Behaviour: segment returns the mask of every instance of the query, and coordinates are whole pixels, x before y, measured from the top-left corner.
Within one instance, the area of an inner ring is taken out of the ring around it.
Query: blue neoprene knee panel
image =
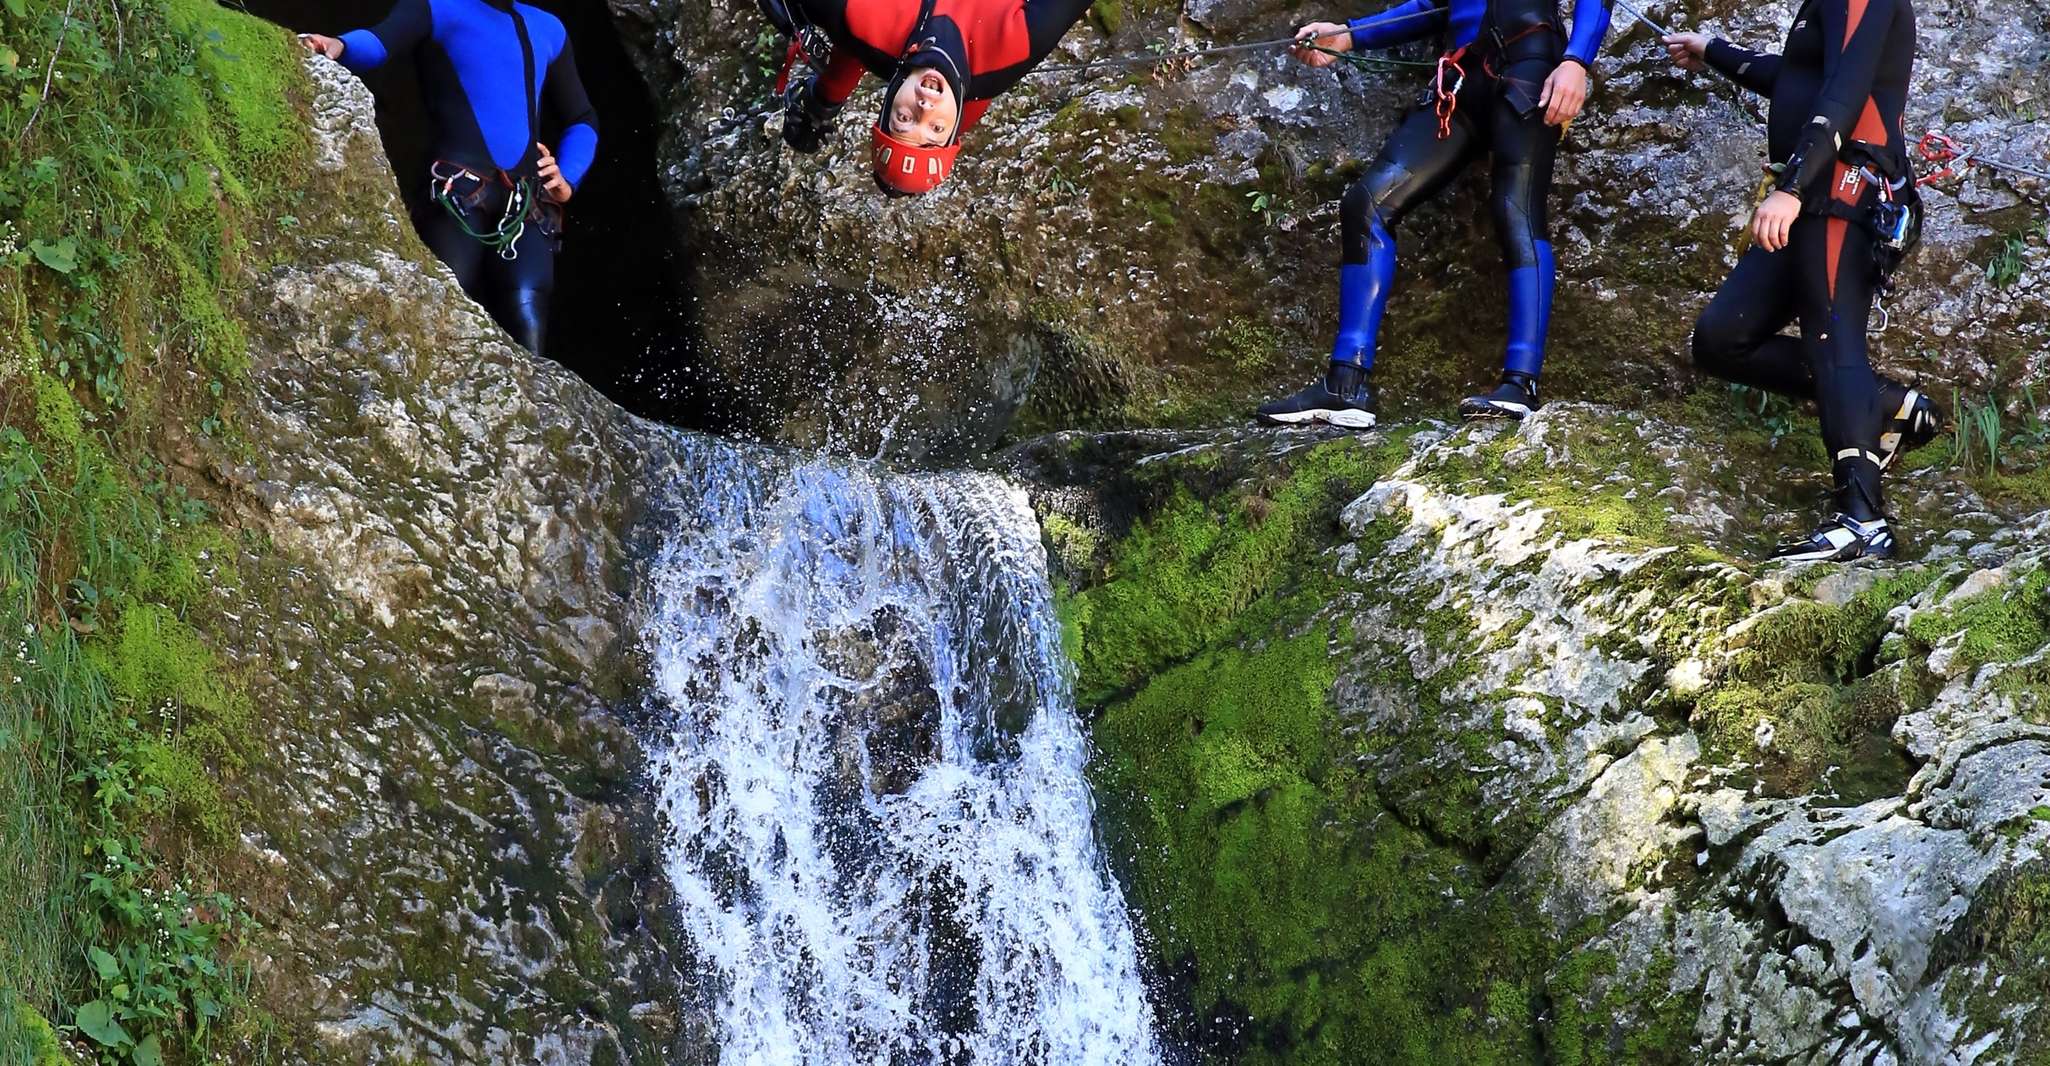
[[[1341,266],[1339,324],[1331,358],[1333,362],[1371,368],[1374,364],[1379,332],[1395,272],[1396,251],[1393,239],[1377,216],[1369,217],[1370,243],[1367,262]]]
[[[1534,245],[1536,265],[1512,269],[1509,273],[1509,325],[1504,364],[1504,370],[1537,377],[1542,367],[1555,283],[1555,266],[1551,247],[1548,241],[1536,241]]]

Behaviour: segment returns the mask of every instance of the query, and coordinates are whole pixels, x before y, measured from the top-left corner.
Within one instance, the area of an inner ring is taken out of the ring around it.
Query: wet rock
[[[1360,1040],[1386,1017],[1491,982],[1464,1022],[1418,1023],[1417,1047],[1490,1048],[1517,1062],[1532,1038],[1592,1061],[1993,1063],[2031,1061],[2046,1049],[2036,996],[2044,965],[2020,901],[2041,898],[2050,831],[2050,547],[2041,513],[1988,514],[1942,470],[1895,476],[1904,527],[1951,529],[1894,563],[1808,568],[1754,562],[1774,522],[1797,521],[1801,474],[1764,441],[1602,407],[1555,403],[1517,427],[1393,425],[1359,439],[1285,432],[1146,439],[1154,451],[1117,474],[1074,457],[1125,453],[1130,436],[1045,438],[1012,452],[1054,538],[1094,537],[1115,565],[1066,569],[1084,691],[1102,693],[1103,802],[1152,931],[1184,975],[1173,990],[1197,1016],[1245,1019],[1231,1033],[1192,1029],[1189,1040],[1227,1060],[1249,1045],[1309,1047],[1298,1017],[1315,1016],[1317,1040]],[[1152,605],[1199,634],[1160,682],[1131,694],[1092,682],[1111,642],[1135,640]],[[1218,676],[1258,677],[1267,704],[1294,699],[1290,684],[1315,684],[1317,746],[1292,718],[1244,734],[1298,738],[1254,756],[1210,736],[1244,710]],[[1332,469],[1356,469],[1372,483],[1262,542],[1256,518],[1327,483]],[[1195,932],[1249,877],[1283,928],[1205,938]],[[1203,820],[1168,804],[1230,785],[1257,796]],[[1301,634],[1328,634],[1328,673],[1306,672]],[[1265,867],[1300,851],[1317,872],[1297,879]],[[1251,626],[1203,614],[1219,595]],[[1232,843],[1254,833],[1282,837],[1263,853]],[[1694,432],[1720,432],[1721,449],[1694,450]],[[1291,976],[1274,974],[1262,961],[1287,949]],[[1316,950],[1289,938],[1300,927],[1320,930]],[[1186,880],[1156,893],[1146,883],[1170,871]],[[1518,1012],[1526,994],[1547,1005],[1539,1016]],[[1324,895],[1334,878],[1359,894]],[[1532,985],[1503,975],[1537,969]],[[1392,954],[1415,968],[1380,969]]]
[[[879,198],[867,173],[866,130],[878,105],[872,78],[817,157],[786,152],[766,87],[780,56],[753,10],[692,0],[614,0],[611,6],[664,115],[663,182],[701,256],[710,348],[766,431],[868,451],[883,441],[909,455],[977,449],[1022,428],[1194,424],[1305,379],[1322,366],[1334,313],[1338,199],[1421,89],[1428,72],[1387,65],[1314,72],[1273,52],[1025,79],[970,133],[955,175],[941,192],[901,204]],[[1733,262],[1763,156],[1762,101],[1712,77],[1677,75],[1643,29],[1618,12],[1588,109],[1572,126],[1560,157],[1550,218],[1562,274],[1547,377],[1557,397],[1620,401],[1662,394],[1693,377],[1686,345],[1692,321]],[[2041,375],[2050,345],[2050,245],[2032,234],[2044,183],[1980,169],[1964,180],[1927,186],[1928,221],[1874,353],[1883,370],[1975,396]],[[1386,394],[1402,402],[1450,400],[1498,369],[1503,312],[1480,171],[1404,222],[1403,264],[1379,367]],[[1945,1],[1917,7],[1921,40],[1908,119],[1910,140],[1935,127],[2039,169],[2050,156],[2050,127],[2026,119],[2042,98],[2035,45],[2047,27],[2041,7],[2023,0]],[[1271,0],[1193,0],[1181,5],[1101,4],[1066,36],[1052,63],[1270,38],[1309,20],[1358,14]],[[1694,2],[1656,6],[1653,18],[1776,49],[1791,13],[1785,3],[1736,8]],[[1432,54],[1422,43],[1375,56],[1415,63]]]
[[[225,520],[242,539],[241,585],[223,589],[220,615],[202,622],[266,710],[237,788],[249,815],[250,891],[273,947],[260,990],[271,1013],[298,1038],[293,1054],[309,1062],[677,1063],[699,1053],[704,1025],[681,990],[679,945],[669,936],[649,811],[628,788],[640,754],[615,713],[637,684],[618,655],[618,635],[634,625],[630,564],[621,546],[637,519],[638,479],[659,466],[666,438],[631,419],[559,368],[520,352],[422,248],[403,219],[362,85],[334,63],[308,60],[314,152],[302,195],[317,203],[350,205],[346,217],[305,209],[306,223],[267,234],[246,261],[255,272],[244,290],[253,393],[235,449],[208,443],[205,457]],[[644,1008],[653,1000],[669,1012],[656,1026]]]

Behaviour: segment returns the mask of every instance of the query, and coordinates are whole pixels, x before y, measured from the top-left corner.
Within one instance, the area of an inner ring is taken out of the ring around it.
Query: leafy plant
[[[1274,221],[1273,209],[1274,203],[1271,194],[1262,190],[1251,190],[1246,193],[1248,209],[1256,216],[1271,225]]]
[[[2021,233],[2007,236],[1986,267],[1985,277],[1993,286],[2000,288],[2008,288],[2019,282],[2025,271],[2026,239]]]
[[[1769,446],[1777,446],[1780,441],[1798,429],[1804,421],[1799,407],[1794,401],[1769,391],[1732,383],[1728,385],[1735,409],[1739,412],[1739,421],[1767,435]]]
[[[44,1053],[57,1021],[73,1049],[106,1066],[205,1062],[223,1030],[246,1032],[249,972],[234,961],[253,925],[204,866],[208,846],[230,830],[216,780],[231,767],[239,698],[187,616],[204,609],[206,588],[233,577],[205,559],[224,539],[201,504],[175,487],[144,445],[175,426],[226,431],[245,382],[246,343],[233,313],[250,235],[294,205],[282,179],[302,166],[309,139],[293,91],[301,54],[284,31],[205,0],[134,0],[105,4],[0,1],[0,280],[0,838],[0,1063]]]
[[[1954,452],[1958,465],[1967,473],[1993,473],[1998,469],[2003,443],[2001,432],[2002,415],[1998,403],[1991,398],[1981,402],[1966,401],[1954,389],[1955,431],[1957,440]]]

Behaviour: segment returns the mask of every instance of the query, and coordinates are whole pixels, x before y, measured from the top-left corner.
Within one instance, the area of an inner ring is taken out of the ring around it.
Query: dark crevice
[[[576,53],[579,71],[601,120],[597,159],[569,208],[566,239],[556,265],[557,282],[546,347],[548,354],[632,413],[681,427],[719,432],[732,428],[703,376],[696,302],[688,283],[693,252],[680,238],[656,171],[661,121],[604,4],[563,0],[525,0],[562,18]],[[425,196],[428,138],[413,62],[395,55],[393,62],[363,79],[377,97],[377,122],[409,209]],[[246,10],[294,30],[334,35],[375,24],[389,11],[393,0],[241,0]],[[544,139],[553,144],[559,133],[544,117]]]

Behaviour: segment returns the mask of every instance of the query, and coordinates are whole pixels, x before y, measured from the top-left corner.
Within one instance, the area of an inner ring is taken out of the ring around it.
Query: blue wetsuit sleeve
[[[1573,9],[1571,34],[1564,53],[1565,58],[1576,61],[1590,70],[1611,25],[1611,10],[1607,0],[1576,0]]]
[[[382,66],[392,54],[409,52],[432,35],[432,15],[429,0],[398,0],[385,19],[371,28],[350,31],[339,37],[345,46],[340,62],[352,71],[361,72],[372,70]]]
[[[1441,30],[1448,11],[1433,0],[1408,0],[1408,2],[1373,15],[1349,21],[1353,50],[1383,48],[1422,38]]]
[[[1707,44],[1704,55],[1705,60],[1711,67],[1743,88],[1765,96],[1772,94],[1780,67],[1781,57],[1776,54],[1756,52],[1736,46],[1721,38],[1714,38]]]
[[[565,124],[556,153],[557,163],[565,180],[574,187],[579,185],[593,162],[598,140],[598,118],[578,74],[570,44],[565,38],[561,52],[548,66],[544,86],[544,96],[554,115]]]

